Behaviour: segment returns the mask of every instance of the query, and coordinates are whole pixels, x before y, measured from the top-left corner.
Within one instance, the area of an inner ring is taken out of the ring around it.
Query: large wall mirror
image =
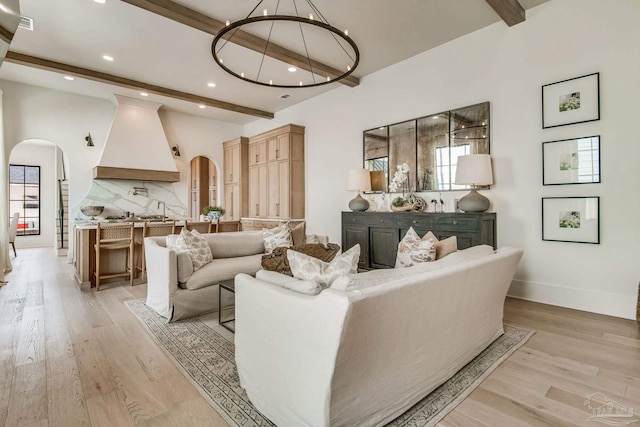
[[[372,171],[384,172],[382,185],[374,186],[371,190],[387,192],[389,180],[393,177],[398,165],[405,163],[409,166],[409,177],[406,189],[411,192],[446,191],[468,188],[464,186],[455,186],[454,181],[458,156],[469,154],[490,154],[490,102],[482,103],[444,112],[364,131],[363,136],[364,167]]]

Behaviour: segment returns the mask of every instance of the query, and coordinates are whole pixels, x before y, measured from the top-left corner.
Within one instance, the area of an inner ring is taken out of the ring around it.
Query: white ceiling
[[[312,88],[285,89],[259,86],[236,79],[218,67],[210,54],[213,36],[118,0],[107,0],[103,5],[91,0],[20,0],[21,15],[34,19],[34,32],[18,29],[10,47],[11,51],[39,57],[185,92],[275,113],[283,109],[336,87],[338,83]],[[315,4],[333,26],[347,30],[360,49],[360,64],[353,74],[360,78],[402,60],[499,21],[499,17],[484,0],[315,0]],[[8,80],[112,100],[114,93],[161,103],[168,109],[210,118],[243,124],[253,121],[255,117],[210,107],[201,110],[196,104],[151,94],[144,99],[137,91],[78,78],[73,81],[66,80],[60,74],[5,62],[0,66],[0,79]],[[246,17],[258,0],[176,0],[176,2],[216,19],[233,21]],[[549,0],[519,0],[523,7],[528,9]],[[114,62],[107,62],[102,59],[103,54],[114,56]],[[286,99],[279,98],[284,92],[292,95]],[[207,82],[215,82],[216,88],[207,87]],[[297,0],[298,5],[307,3],[303,0]],[[280,0],[283,5],[292,0]]]

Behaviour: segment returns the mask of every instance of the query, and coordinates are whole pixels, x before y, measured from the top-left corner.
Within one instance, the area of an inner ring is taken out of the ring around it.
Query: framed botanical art
[[[581,184],[601,182],[600,173],[600,136],[587,136],[578,138],[545,142],[542,145],[543,157],[543,185]]]
[[[542,198],[542,239],[548,241],[554,241],[599,244],[600,240],[599,213],[599,197],[596,196],[592,197],[554,197]]]
[[[558,82],[545,85],[542,86],[542,128],[548,128],[592,121],[600,120],[599,89],[599,73],[591,74]]]

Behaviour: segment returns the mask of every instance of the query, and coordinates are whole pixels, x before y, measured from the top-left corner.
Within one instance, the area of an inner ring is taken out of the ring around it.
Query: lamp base
[[[358,193],[356,197],[349,202],[349,208],[353,211],[366,211],[370,206],[369,202],[365,199]]]
[[[489,199],[482,195],[477,192],[476,189],[472,189],[470,193],[465,196],[458,201],[458,208],[465,212],[484,212],[489,209],[490,205]]]

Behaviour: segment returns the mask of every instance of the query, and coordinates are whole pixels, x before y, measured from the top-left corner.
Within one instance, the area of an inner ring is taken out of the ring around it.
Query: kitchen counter
[[[126,224],[130,221],[122,220],[97,220],[95,221],[85,221],[77,222],[73,225],[77,228],[83,230],[95,230],[98,223],[103,224]],[[134,229],[143,228],[144,221],[134,221]],[[184,220],[176,220],[176,226],[184,227]],[[160,221],[152,221],[153,224],[162,222]],[[193,221],[192,219],[188,221]],[[172,221],[171,219],[168,221]]]

